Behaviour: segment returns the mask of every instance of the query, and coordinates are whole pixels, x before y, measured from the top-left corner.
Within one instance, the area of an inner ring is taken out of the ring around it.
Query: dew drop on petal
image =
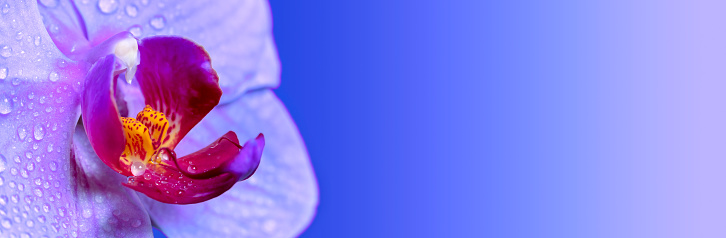
[[[53,161],[51,163],[50,161],[49,167],[51,171],[56,171],[58,167],[57,163]]]
[[[106,14],[110,14],[116,11],[119,5],[119,2],[116,0],[99,0],[98,3],[98,7],[101,12]]]
[[[41,124],[36,124],[38,125],[35,125],[33,133],[35,139],[38,140],[42,140],[44,136],[45,132],[44,130],[45,130]]]
[[[34,41],[34,45],[37,46],[39,46],[41,42],[41,38],[40,36],[36,36]]]
[[[25,128],[21,127],[18,127],[17,132],[20,139],[21,140],[25,139],[26,135],[27,137],[27,132]]]
[[[4,220],[3,218],[1,222],[0,220],[0,224],[3,225],[1,226],[7,229],[11,228],[11,220],[8,218],[4,218]]]
[[[8,68],[4,67],[2,68],[0,68],[0,80],[3,80],[7,78],[8,74]]]
[[[135,37],[140,37],[142,33],[142,29],[140,25],[133,25],[127,30]]]
[[[155,15],[150,21],[150,24],[154,29],[159,30],[163,29],[165,25],[166,21],[166,20],[163,16],[159,15]]]
[[[2,94],[1,96],[0,94],[0,114],[6,115],[4,114],[9,114],[12,110],[13,105],[12,100],[8,99],[6,95]]]
[[[137,219],[133,221],[131,225],[133,226],[131,227],[139,227],[141,225],[141,221]]]
[[[3,5],[2,9],[2,13],[5,14],[9,13],[10,8],[9,3],[8,5],[7,3]]]
[[[130,4],[126,6],[125,9],[126,14],[130,17],[136,17],[138,14],[138,9],[135,4]]]
[[[38,197],[42,197],[43,195],[42,190],[38,188],[34,189],[34,194]]]
[[[7,168],[7,162],[6,157],[0,154],[0,173],[4,172]]]
[[[58,73],[56,72],[51,72],[48,77],[49,80],[53,82],[55,82],[59,80],[59,78],[60,78]]]
[[[134,176],[138,176],[143,175],[146,169],[146,165],[142,162],[140,161],[136,161],[131,164],[131,171]]]
[[[7,58],[11,56],[12,54],[12,49],[9,47],[11,46],[3,45],[0,48],[0,56]]]

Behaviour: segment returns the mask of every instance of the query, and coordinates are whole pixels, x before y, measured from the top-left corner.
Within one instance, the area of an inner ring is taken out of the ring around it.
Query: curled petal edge
[[[126,143],[118,110],[116,105],[116,84],[119,74],[126,70],[125,68],[114,55],[107,55],[102,57],[93,64],[86,77],[84,84],[84,89],[81,95],[81,109],[83,125],[93,149],[102,161],[116,172],[127,176],[131,175],[128,170],[123,169],[119,162],[119,158],[123,151]]]

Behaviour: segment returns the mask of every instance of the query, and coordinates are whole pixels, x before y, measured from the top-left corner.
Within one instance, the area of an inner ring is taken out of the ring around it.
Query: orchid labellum
[[[0,2],[0,168],[0,237],[69,236],[74,237],[150,237],[152,224],[171,237],[288,237],[297,235],[310,223],[317,204],[317,186],[302,140],[284,107],[271,90],[279,84],[279,65],[271,36],[269,10],[266,2],[257,0],[224,2],[210,4],[199,1],[106,1],[73,1],[42,0]],[[238,138],[250,139],[243,143]]]

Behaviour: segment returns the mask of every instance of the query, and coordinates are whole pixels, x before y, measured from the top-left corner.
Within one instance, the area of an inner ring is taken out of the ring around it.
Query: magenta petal
[[[201,46],[183,38],[177,37],[149,37],[139,42],[139,49],[141,56],[140,64],[137,69],[136,76],[146,103],[156,110],[163,112],[170,123],[168,141],[163,142],[162,147],[174,148],[179,141],[211,110],[219,103],[222,92],[219,87],[217,73],[212,69],[210,58]]]
[[[124,149],[125,143],[125,139],[119,113],[116,106],[115,97],[116,80],[120,71],[121,66],[118,64],[114,55],[108,55],[98,60],[92,67],[86,77],[84,85],[84,89],[81,95],[81,107],[83,123],[91,144],[94,150],[104,163],[119,173],[126,175],[131,175],[128,171],[122,168],[119,163],[119,158]]]
[[[123,184],[123,185],[142,193],[149,197],[161,202],[175,204],[190,204],[203,202],[216,197],[222,194],[228,190],[238,181],[237,176],[231,173],[223,173],[213,177],[205,179],[195,179],[187,177],[172,167],[163,165],[149,164],[144,174],[140,176],[129,177],[128,183]]]
[[[238,176],[240,181],[249,178],[255,171],[259,165],[263,147],[264,147],[264,137],[261,133],[256,139],[247,142],[244,147],[239,145],[237,137],[234,132],[230,131],[208,146],[198,151],[175,160],[177,166],[180,171],[188,177],[197,178],[207,178],[218,175],[224,172],[231,172]]]

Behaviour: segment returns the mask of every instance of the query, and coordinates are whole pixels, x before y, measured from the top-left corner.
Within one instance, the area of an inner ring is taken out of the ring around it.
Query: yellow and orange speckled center
[[[161,145],[169,140],[168,130],[169,123],[164,114],[155,110],[147,104],[144,109],[137,114],[136,118],[125,117],[121,117],[126,143],[125,148],[119,160],[126,168],[130,168],[134,162],[142,162],[143,164],[154,163],[162,163],[163,159],[159,154]]]

